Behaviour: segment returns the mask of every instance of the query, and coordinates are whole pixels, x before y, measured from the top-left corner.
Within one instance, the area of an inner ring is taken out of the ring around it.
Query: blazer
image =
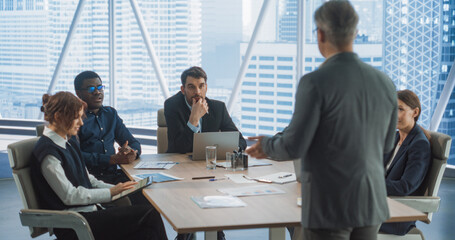
[[[394,84],[386,75],[361,61],[355,53],[345,52],[336,54],[325,61],[319,69],[302,77],[296,93],[295,108],[290,124],[281,134],[263,138],[262,147],[267,155],[274,159],[302,158],[302,226],[306,228],[319,228],[334,229],[378,225],[389,218],[389,214],[384,177],[383,154],[393,149],[397,118],[397,98]]]
[[[194,133],[187,125],[191,111],[190,110],[185,102],[186,101],[184,95],[180,92],[179,92],[166,100],[164,104],[164,113],[168,129],[168,153],[182,153],[193,152],[193,135]],[[201,132],[235,131],[239,131],[233,122],[227,111],[225,104],[223,102],[206,98],[209,109],[209,114],[205,114],[202,118],[202,127]],[[244,150],[247,146],[246,142],[241,133],[239,135],[239,147]]]
[[[387,192],[387,195],[392,196],[401,196],[418,195],[417,191],[424,179],[429,169],[431,162],[431,150],[429,141],[422,130],[419,125],[415,124],[414,128],[410,132],[403,142],[386,173],[385,179]],[[386,223],[381,226],[380,231],[398,235],[405,235],[411,228],[415,226],[415,221],[412,222]],[[386,167],[393,154],[393,150],[389,153],[384,155],[384,167]],[[400,138],[399,134],[397,131],[395,141],[395,146],[397,145]]]

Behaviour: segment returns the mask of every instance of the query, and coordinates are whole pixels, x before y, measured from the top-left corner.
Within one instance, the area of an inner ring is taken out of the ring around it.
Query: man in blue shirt
[[[130,163],[139,157],[141,150],[140,144],[132,135],[123,123],[122,119],[118,115],[116,110],[111,107],[103,106],[104,90],[101,79],[98,74],[92,71],[84,71],[76,76],[74,83],[77,96],[87,103],[86,119],[78,134],[82,153],[89,171],[92,174],[98,179],[108,183],[115,184],[129,180],[125,174],[118,168],[118,164],[126,164]],[[121,146],[116,154],[114,146],[115,141]]]

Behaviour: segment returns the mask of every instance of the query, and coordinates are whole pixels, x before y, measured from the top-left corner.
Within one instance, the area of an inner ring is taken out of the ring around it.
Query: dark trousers
[[[143,205],[136,206],[115,207],[97,211],[89,212],[79,212],[88,222],[94,236],[98,240],[108,239],[111,240],[121,240],[125,239],[138,240],[167,240],[165,229],[160,214],[154,209],[149,206]],[[70,229],[54,229],[54,232],[58,240],[74,240],[78,239],[74,230]]]
[[[376,240],[379,227],[379,225],[373,225],[375,226],[357,227],[353,228],[333,229],[323,229],[303,228],[303,239],[308,240]]]

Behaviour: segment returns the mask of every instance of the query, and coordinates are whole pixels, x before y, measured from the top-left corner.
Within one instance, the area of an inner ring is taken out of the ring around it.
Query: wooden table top
[[[184,233],[200,231],[212,231],[234,229],[283,227],[288,226],[298,226],[300,222],[301,209],[297,204],[297,199],[301,193],[300,183],[295,182],[284,184],[272,184],[286,193],[284,194],[258,196],[240,197],[247,205],[247,207],[202,209],[191,200],[191,196],[225,195],[216,189],[231,187],[239,187],[265,184],[267,183],[246,183],[238,184],[228,180],[208,181],[208,179],[198,180],[192,180],[192,177],[203,176],[214,176],[221,179],[226,174],[243,174],[253,177],[257,177],[278,172],[294,172],[293,161],[286,161],[282,162],[269,160],[263,160],[273,164],[266,166],[251,167],[247,170],[234,172],[220,168],[208,171],[205,167],[205,161],[192,161],[186,154],[143,154],[140,159],[130,164],[120,166],[132,180],[131,175],[158,172],[164,172],[184,179],[179,181],[155,183],[144,190],[144,194],[154,206],[168,221],[178,233]],[[395,222],[427,219],[426,215],[389,198],[388,200],[391,216],[388,222]],[[168,170],[154,170],[134,169],[134,166],[141,160],[172,161],[180,163]]]

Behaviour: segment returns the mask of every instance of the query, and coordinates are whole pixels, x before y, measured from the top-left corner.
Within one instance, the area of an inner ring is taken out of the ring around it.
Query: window
[[[256,82],[251,82],[245,81],[241,84],[244,86],[256,86],[257,85]]]
[[[250,90],[242,90],[242,94],[245,94],[256,95],[256,91]]]
[[[259,95],[272,96],[274,95],[274,93],[270,91],[259,91]]]
[[[273,118],[267,117],[259,117],[259,121],[273,122],[275,120]]]
[[[292,106],[292,102],[288,101],[277,101],[278,106],[279,105],[286,106]]]
[[[277,92],[277,96],[282,97],[292,97],[292,93],[281,92]]]
[[[256,116],[254,116],[242,115],[242,120],[256,120]]]
[[[293,79],[293,76],[292,75],[288,75],[278,74],[277,77],[279,79]]]
[[[274,87],[274,83],[262,82],[260,82],[259,85],[261,87]]]
[[[275,111],[273,109],[259,108],[259,112],[262,113],[272,113]]]
[[[292,84],[289,84],[279,83],[278,82],[277,87],[282,88],[292,88]]]
[[[250,107],[242,107],[242,111],[252,112],[256,112],[256,108]]]
[[[281,65],[277,66],[277,69],[280,70],[293,70],[293,67],[291,66],[279,66]]]
[[[243,129],[244,128],[254,129],[257,127],[255,125],[249,124],[243,124],[241,125]]]
[[[275,129],[271,126],[267,126],[259,125],[259,129],[262,130],[274,131],[272,130]]]
[[[261,104],[268,104],[273,105],[274,103],[274,101],[272,100],[266,100],[260,99],[259,102]]]
[[[245,77],[252,78],[256,78],[256,74],[254,73],[247,73],[246,72]]]
[[[259,59],[261,61],[273,61],[276,59],[272,56],[260,56]]]
[[[259,77],[262,78],[269,78],[273,79],[274,78],[274,74],[259,74]]]
[[[256,103],[256,99],[254,99],[242,98],[242,102],[247,103]]]
[[[274,69],[274,65],[261,65],[260,64],[259,69],[266,69],[273,70]]]
[[[277,60],[280,61],[291,61],[294,59],[291,57],[277,57]]]

